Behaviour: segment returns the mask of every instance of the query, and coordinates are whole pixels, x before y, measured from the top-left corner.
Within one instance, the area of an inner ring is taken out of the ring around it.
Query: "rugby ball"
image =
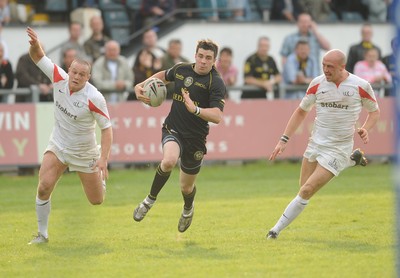
[[[166,86],[163,81],[157,78],[152,78],[148,80],[147,80],[143,86],[144,90],[144,95],[150,98],[150,104],[148,104],[152,107],[157,107],[161,105],[164,101],[166,98],[167,94],[167,90]]]

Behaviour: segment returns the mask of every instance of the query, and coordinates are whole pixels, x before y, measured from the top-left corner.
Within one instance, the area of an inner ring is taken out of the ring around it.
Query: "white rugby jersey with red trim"
[[[321,75],[313,79],[310,83],[306,93],[300,104],[300,108],[306,111],[310,111],[315,104],[316,108],[316,116],[311,139],[318,144],[326,146],[336,146],[342,144],[352,144],[355,130],[355,126],[362,108],[364,107],[369,113],[378,110],[378,104],[373,90],[371,86],[366,80],[362,79],[357,76],[350,73],[346,79],[337,86],[335,83],[327,81],[325,75]]]
[[[55,123],[51,138],[56,145],[62,150],[69,152],[80,152],[83,150],[90,150],[97,147],[95,132],[96,122],[101,130],[111,126],[111,122],[105,100],[103,96],[93,85],[88,82],[80,91],[74,92],[70,92],[68,84],[69,76],[65,71],[51,61],[48,57],[44,56],[36,65],[49,77],[53,84],[54,108],[54,117]]]

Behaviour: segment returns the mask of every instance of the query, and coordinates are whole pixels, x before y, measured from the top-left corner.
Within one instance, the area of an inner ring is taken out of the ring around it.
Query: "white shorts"
[[[62,150],[51,141],[50,141],[44,153],[49,152],[47,151],[53,152],[56,156],[63,164],[68,165],[69,171],[75,171],[87,173],[93,173],[98,172],[98,168],[92,168],[98,160],[100,156],[99,146],[92,150],[87,151],[83,151],[80,153],[73,154]]]
[[[313,162],[317,161],[321,166],[331,172],[336,176],[342,171],[346,168],[352,165],[351,163],[350,156],[352,152],[353,144],[349,144],[346,146],[334,147],[330,147],[319,145],[314,142],[311,139],[303,155],[309,162]]]

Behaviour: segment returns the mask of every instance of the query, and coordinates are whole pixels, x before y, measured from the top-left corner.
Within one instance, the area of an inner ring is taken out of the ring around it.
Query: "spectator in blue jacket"
[[[311,81],[314,78],[320,74],[318,64],[314,57],[310,56],[310,47],[308,41],[305,39],[300,39],[296,44],[294,52],[289,55],[283,69],[283,79],[285,84],[296,85],[304,85],[305,88]],[[286,98],[296,99],[304,97],[305,90],[286,90]]]

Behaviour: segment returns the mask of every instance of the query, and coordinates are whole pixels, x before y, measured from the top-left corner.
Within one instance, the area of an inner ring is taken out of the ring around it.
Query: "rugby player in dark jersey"
[[[206,153],[206,139],[209,132],[209,122],[218,124],[222,119],[226,89],[224,82],[214,66],[218,51],[218,47],[212,40],[200,40],[196,46],[195,63],[179,63],[167,70],[160,71],[152,76],[160,79],[165,82],[175,82],[172,106],[162,128],[162,135],[163,157],[161,163],[158,165],[149,195],[134,210],[133,217],[135,221],[141,221],[153,205],[159,193],[169,178],[172,171],[180,158],[180,185],[184,202],[183,210],[178,225],[179,232],[185,232],[191,224],[194,211],[194,200],[196,192],[195,180],[201,168],[203,157]],[[135,85],[135,93],[138,100],[148,104],[151,100],[143,94],[143,85],[146,81]]]

